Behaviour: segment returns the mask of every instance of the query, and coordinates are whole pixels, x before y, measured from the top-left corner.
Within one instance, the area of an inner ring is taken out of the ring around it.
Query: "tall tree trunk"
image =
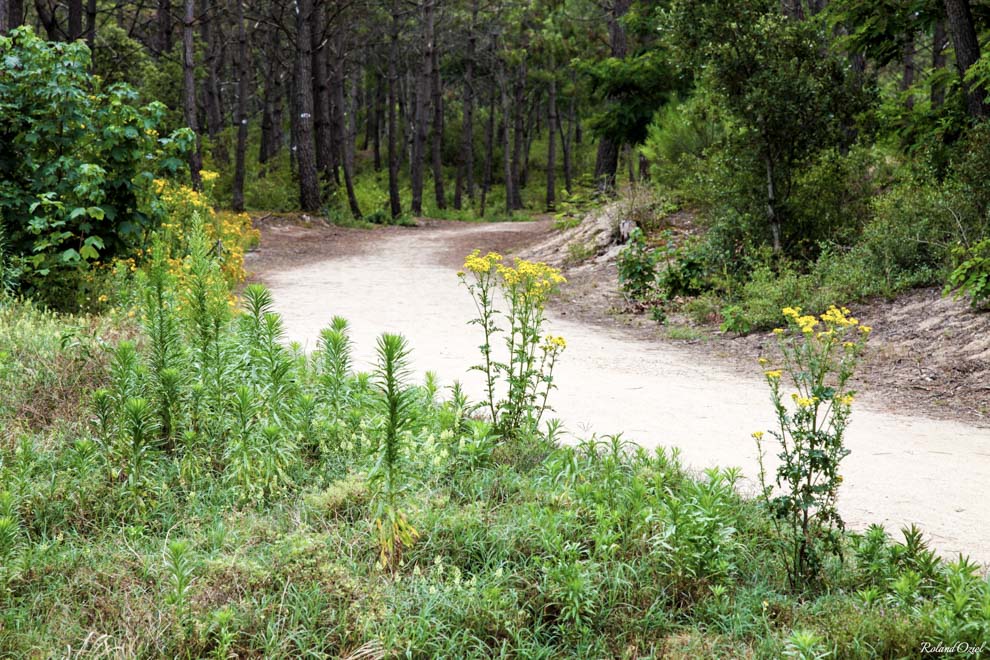
[[[86,19],[85,38],[89,47],[92,52],[95,47],[97,12],[97,5],[96,0],[87,0],[86,7]]]
[[[206,78],[203,94],[203,100],[206,111],[207,133],[212,141],[212,151],[214,159],[224,166],[230,161],[226,142],[219,137],[224,128],[224,118],[220,93],[220,86],[218,73],[219,47],[216,33],[219,25],[216,14],[211,15],[211,0],[201,0],[200,8],[202,13],[200,28],[200,35],[204,45]],[[235,16],[239,10],[235,8]]]
[[[985,91],[977,85],[969,83],[965,80],[965,75],[969,68],[980,58],[980,48],[970,7],[968,0],[944,0],[948,24],[948,28],[954,48],[956,65],[966,97],[968,113],[973,117],[982,117],[986,115],[986,109],[984,103]]]
[[[398,84],[397,61],[399,48],[400,12],[399,0],[393,0],[388,65],[387,98],[387,121],[388,127],[387,147],[388,155],[390,212],[393,218],[398,218],[401,214],[401,204],[398,185],[399,167],[399,160],[397,134],[398,127],[397,123]]]
[[[83,0],[68,0],[68,16],[67,41],[73,41],[83,36]]]
[[[504,72],[500,77],[500,82],[502,98],[502,132],[505,190],[506,211],[510,216],[515,207],[513,201],[515,194],[515,179],[513,169],[514,159],[511,152],[510,127],[509,120],[511,113],[510,97],[507,88]]]
[[[412,192],[411,207],[413,215],[422,215],[423,172],[428,122],[426,104],[432,79],[434,19],[434,0],[423,0],[422,9],[424,54],[421,74],[418,79],[413,119],[414,127],[410,174]]]
[[[910,34],[905,42],[903,52],[903,68],[900,88],[902,92],[908,92],[914,83],[916,69],[915,64],[916,47],[915,44],[914,34]],[[914,100],[913,95],[908,95],[905,100],[905,104],[908,109],[912,109],[914,105]]]
[[[232,193],[232,206],[235,211],[244,211],[244,191],[248,129],[248,104],[250,65],[247,46],[247,39],[244,12],[244,3],[248,0],[235,0],[236,8],[238,41],[237,46],[238,74],[237,122],[237,139],[235,153],[235,169]]]
[[[781,0],[781,9],[784,15],[795,20],[804,20],[804,9],[802,4],[802,0]]]
[[[539,131],[539,125],[541,120],[539,99],[534,97],[533,102],[526,118],[523,134],[523,152],[521,156],[520,163],[519,183],[521,189],[525,189],[528,184],[528,180],[531,150],[533,140],[535,136]]]
[[[446,209],[446,203],[444,187],[442,163],[443,134],[444,130],[443,121],[442,87],[439,66],[439,52],[435,42],[432,48],[432,67],[431,90],[433,113],[432,140],[432,163],[435,198],[437,209]],[[434,31],[433,40],[436,36]]]
[[[336,178],[335,166],[336,162],[333,157],[334,148],[332,134],[331,95],[330,97],[328,62],[330,54],[325,42],[320,39],[320,33],[314,35],[312,58],[314,106],[314,126],[316,157],[316,164],[319,171],[328,181]],[[323,0],[315,0],[313,26],[314,31],[322,31],[325,21],[325,11]]]
[[[476,33],[475,29],[479,8],[479,0],[473,0],[471,20],[468,30],[467,48],[463,81],[463,114],[460,173],[458,182],[463,181],[469,201],[474,201],[474,130],[473,126],[474,112],[474,63],[476,51]],[[460,209],[462,205],[461,195],[462,187],[459,183],[456,189],[455,208]]]
[[[312,38],[313,0],[297,0],[296,23],[295,81],[296,101],[296,139],[295,152],[299,170],[300,206],[303,211],[312,212],[318,211],[320,207],[320,189],[315,150],[313,82],[312,69]]]
[[[260,147],[257,161],[264,167],[278,152],[282,145],[282,115],[281,110],[283,99],[282,72],[274,53],[278,51],[279,43],[279,30],[272,30],[268,37],[267,43],[271,48],[266,58],[268,66],[264,74],[264,84]],[[262,167],[260,173],[263,177],[268,168]]]
[[[194,0],[184,0],[183,29],[183,104],[185,124],[195,133],[195,146],[189,157],[190,174],[193,186],[197,190],[201,188],[200,171],[202,167],[202,158],[197,113],[195,78],[194,45],[194,35],[195,9]]]
[[[562,121],[558,115],[557,128],[560,134],[563,160],[563,168],[565,183],[565,188],[569,194],[573,192],[572,179],[572,132],[571,128],[574,124],[575,106],[575,99],[572,94],[569,100],[567,113],[568,119],[566,132]]]
[[[380,75],[376,75],[375,95],[373,112],[374,116],[374,129],[372,137],[373,161],[374,169],[377,173],[382,168],[381,149],[381,138],[382,118],[384,107],[383,97],[384,89]]]
[[[556,79],[554,63],[551,61],[549,69],[550,76],[547,106],[548,128],[547,162],[546,177],[547,182],[546,191],[546,211],[555,211],[556,205],[556,127],[558,123],[556,104]]]
[[[362,216],[353,185],[353,160],[348,154],[348,145],[353,144],[355,137],[349,129],[349,123],[345,115],[345,107],[344,88],[346,84],[344,73],[344,62],[342,57],[337,57],[334,69],[334,108],[336,115],[335,124],[341,127],[340,138],[337,143],[340,147],[339,161],[342,165],[346,192],[350,209],[353,217],[359,220]]]
[[[773,246],[773,251],[779,253],[782,249],[780,219],[777,210],[777,202],[774,165],[771,157],[768,154],[765,159],[767,190],[767,217],[772,236]]]
[[[497,90],[496,86],[493,82],[490,89],[489,114],[487,123],[486,134],[485,157],[483,168],[483,177],[479,212],[481,217],[485,217],[487,196],[491,186],[493,171],[493,155],[496,136],[496,118]]]
[[[596,160],[594,175],[599,193],[610,194],[614,192],[620,144],[610,136],[603,136],[600,140]],[[627,38],[621,19],[627,13],[632,0],[614,0],[611,9],[607,15],[611,54],[615,58],[624,58],[627,53]]]
[[[172,29],[171,0],[158,0],[156,15],[157,38],[158,56],[171,52],[173,43],[172,38]]]
[[[932,57],[932,68],[936,71],[945,68],[947,59],[945,51],[948,41],[945,28],[945,24],[943,20],[938,20],[935,24],[933,32]],[[938,82],[933,82],[931,86],[930,95],[930,100],[932,108],[936,108],[944,104],[945,92],[944,85]]]
[[[513,104],[506,108],[505,118],[506,128],[506,137],[509,133],[508,121],[511,116],[513,120],[512,137],[513,137],[511,154],[506,144],[507,175],[512,180],[507,182],[507,202],[510,211],[523,208],[520,182],[521,160],[523,155],[525,114],[524,116],[526,67],[524,62],[519,65],[513,87]]]

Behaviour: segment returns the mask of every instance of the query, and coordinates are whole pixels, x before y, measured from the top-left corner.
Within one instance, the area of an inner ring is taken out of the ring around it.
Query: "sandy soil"
[[[481,391],[480,374],[467,370],[476,360],[480,338],[467,322],[474,313],[473,303],[454,275],[463,256],[474,247],[511,252],[554,240],[549,222],[476,225],[430,222],[419,228],[385,228],[369,231],[330,228],[316,221],[310,228],[280,221],[264,225],[261,249],[249,256],[248,265],[272,290],[290,339],[313,349],[320,331],[334,314],[351,320],[358,368],[370,369],[376,336],[385,330],[402,332],[411,340],[415,369],[434,369],[445,384],[459,379],[476,397]],[[551,330],[566,337],[569,344],[559,368],[552,404],[572,436],[618,433],[642,445],[679,447],[688,466],[699,469],[711,466],[739,466],[749,478],[757,474],[757,456],[750,432],[768,428],[773,421],[765,385],[756,373],[696,350],[643,339],[621,327],[588,322],[582,310],[558,306],[551,314]],[[982,562],[990,563],[990,502],[985,496],[990,473],[990,431],[969,424],[895,412],[869,399],[855,410],[847,441],[852,452],[844,464],[845,483],[840,503],[841,513],[853,529],[879,521],[895,534],[899,526],[917,522],[931,535],[934,545],[945,554],[965,553]],[[604,300],[609,287],[602,283]]]

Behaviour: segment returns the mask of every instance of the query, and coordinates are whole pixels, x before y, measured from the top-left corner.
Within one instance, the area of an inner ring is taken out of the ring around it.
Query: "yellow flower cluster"
[[[812,334],[819,323],[818,319],[812,315],[801,315],[801,308],[785,307],[782,311],[783,315],[788,318],[796,325],[800,328],[801,332],[805,334]]]
[[[480,250],[476,249],[466,257],[463,267],[465,271],[481,274],[488,273],[503,260],[502,256],[494,252],[489,252],[483,256],[480,255]]]
[[[836,329],[848,328],[858,325],[859,321],[851,315],[850,309],[844,307],[840,308],[832,305],[826,312],[818,317],[811,315],[802,315],[801,307],[786,307],[782,309],[782,314],[791,321],[805,334],[812,334],[820,321],[828,329],[818,334],[819,340],[833,337]],[[869,326],[861,326],[861,331],[865,334],[870,332]],[[774,334],[782,334],[784,330],[779,328],[774,330]]]
[[[169,259],[170,270],[181,279],[184,275],[183,258],[186,252],[186,230],[190,219],[195,213],[201,217],[208,240],[216,246],[225,278],[233,285],[246,279],[246,272],[243,265],[245,252],[259,242],[260,234],[247,214],[214,210],[207,196],[187,186],[175,184],[159,178],[155,183],[155,190],[168,218],[161,226],[170,240],[166,241],[172,246],[172,255]],[[212,183],[220,175],[204,169],[201,174],[205,183]]]
[[[764,372],[767,378],[773,380],[779,380],[782,376],[782,371],[778,370],[769,370]]]
[[[811,397],[811,398],[799,396],[797,393],[792,394],[792,398],[796,404],[800,407],[805,408],[812,407],[820,401],[818,397]]]
[[[207,184],[215,182],[219,177],[219,173],[214,171],[206,170],[200,170],[200,176],[202,181]]]
[[[566,349],[566,342],[564,338],[560,336],[547,335],[544,339],[543,349],[548,352]]]
[[[559,270],[541,262],[533,262],[517,259],[513,268],[497,263],[496,270],[507,289],[515,289],[526,298],[539,303],[546,299],[557,285],[566,282]]]
[[[833,305],[829,309],[826,313],[821,315],[821,320],[830,326],[839,327],[850,327],[858,324],[858,320],[850,315],[850,310],[844,307],[840,309]]]

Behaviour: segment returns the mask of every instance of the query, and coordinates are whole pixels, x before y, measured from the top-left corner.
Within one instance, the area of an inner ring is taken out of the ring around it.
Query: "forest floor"
[[[741,467],[750,480],[758,474],[758,455],[750,432],[771,427],[774,420],[768,392],[755,360],[770,344],[767,334],[739,338],[687,325],[662,326],[628,311],[617,290],[612,239],[592,223],[562,233],[549,221],[497,224],[470,224],[425,220],[416,228],[344,229],[311,218],[267,218],[259,249],[248,256],[247,267],[272,290],[289,339],[311,350],[333,314],[349,318],[358,369],[370,368],[376,335],[384,331],[404,332],[411,342],[416,370],[434,369],[445,385],[459,379],[476,400],[481,394],[480,374],[468,369],[477,362],[480,339],[468,322],[475,314],[473,303],[455,275],[467,253],[476,247],[564,264],[569,281],[549,313],[549,331],[566,337],[568,345],[556,374],[551,404],[573,438],[619,432],[639,445],[678,447],[687,465],[699,470],[716,465]],[[853,529],[879,521],[892,531],[913,521],[921,525],[944,554],[965,553],[982,562],[990,562],[990,507],[984,488],[990,477],[990,433],[987,429],[988,320],[932,291],[920,290],[898,300],[852,309],[862,320],[874,327],[871,352],[861,379],[862,395],[846,440],[852,452],[845,462],[840,511]],[[578,250],[567,247],[577,241],[589,247]]]

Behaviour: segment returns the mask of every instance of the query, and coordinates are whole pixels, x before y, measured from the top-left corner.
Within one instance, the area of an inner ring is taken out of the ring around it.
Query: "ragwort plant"
[[[827,555],[839,553],[844,525],[835,505],[841,480],[839,465],[849,452],[844,443],[844,434],[849,422],[854,393],[848,386],[871,329],[852,317],[848,309],[833,306],[819,317],[801,314],[801,309],[788,307],[782,310],[789,327],[775,329],[781,361],[780,368],[768,368],[770,360],[761,358],[779,428],[769,431],[781,449],[773,483],[769,480],[764,463],[763,432],[758,431],[753,434],[760,451],[760,481],[763,499],[771,513],[786,549],[785,562],[791,587],[797,589],[813,586],[823,578],[823,562]],[[783,387],[785,373],[794,388],[791,408],[787,405]]]
[[[567,344],[561,336],[542,335],[545,322],[545,306],[549,298],[565,280],[558,270],[544,263],[516,259],[514,266],[506,266],[501,255],[491,252],[483,256],[476,250],[466,258],[460,277],[474,300],[479,315],[469,323],[481,326],[485,342],[481,345],[482,363],[471,368],[481,371],[485,378],[486,406],[498,433],[504,439],[515,439],[537,430],[544,413],[549,409],[548,400],[553,384],[553,372],[557,359]],[[494,351],[493,342],[498,334],[502,334],[506,350],[506,361],[499,361]],[[508,310],[499,309],[499,299],[504,300]]]

